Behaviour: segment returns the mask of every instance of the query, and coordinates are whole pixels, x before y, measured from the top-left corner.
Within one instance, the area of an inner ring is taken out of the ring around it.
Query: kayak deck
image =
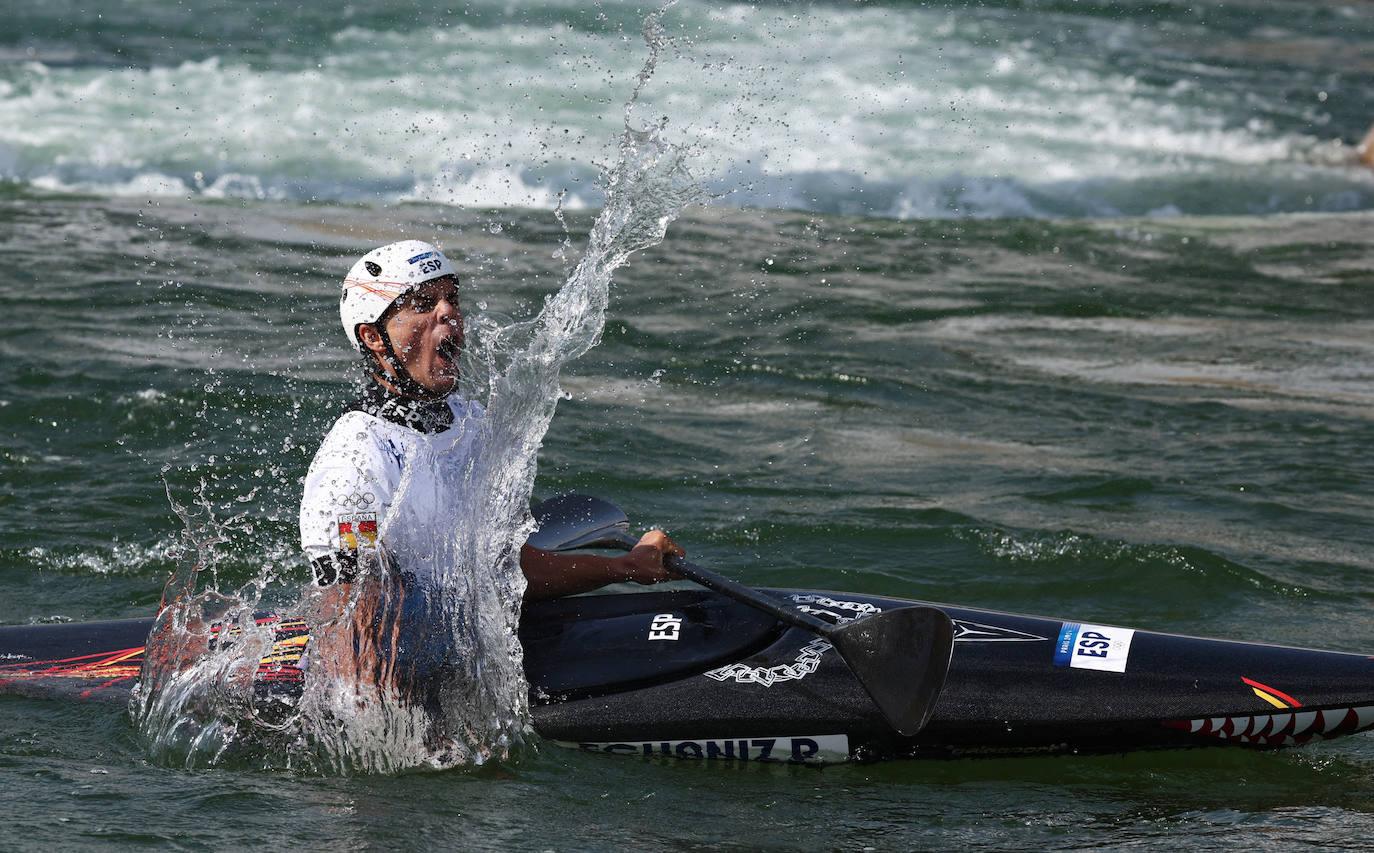
[[[1272,749],[1374,728],[1374,663],[1368,656],[1197,638],[942,605],[955,624],[955,653],[930,724],[915,737],[901,737],[889,727],[828,641],[705,590],[586,596],[532,603],[525,608],[521,632],[536,729],[547,739],[591,751],[759,761],[811,762],[859,759],[1108,752],[1229,744]],[[150,618],[88,623],[0,628],[0,692],[124,702],[137,679]],[[305,673],[295,666],[309,638],[303,623],[259,619],[275,628],[277,643],[259,666],[258,685],[262,696],[299,691]],[[770,593],[819,618],[840,623],[916,602],[843,593],[781,590]]]

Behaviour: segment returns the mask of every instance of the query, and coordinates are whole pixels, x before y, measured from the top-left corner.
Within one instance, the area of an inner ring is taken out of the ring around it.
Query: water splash
[[[379,535],[379,564],[369,578],[350,586],[308,591],[294,609],[312,628],[304,690],[295,702],[266,711],[253,692],[253,674],[271,646],[271,632],[254,621],[251,608],[261,599],[262,582],[250,596],[236,598],[195,591],[195,579],[209,561],[215,526],[178,508],[195,555],[168,586],[176,603],[164,611],[133,712],[155,752],[214,763],[233,755],[284,757],[289,766],[337,772],[385,772],[414,767],[445,767],[508,759],[530,740],[530,714],[517,629],[525,582],[517,561],[519,549],[534,526],[529,511],[540,445],[561,397],[560,369],[597,344],[603,331],[612,275],[633,253],[659,243],[683,207],[706,198],[686,167],[687,150],[664,138],[665,120],[637,126],[635,107],[668,40],[660,21],[671,3],[645,18],[644,37],[650,51],[627,106],[615,161],[603,176],[606,198],[578,264],[532,322],[504,325],[490,316],[481,319],[465,359],[464,393],[484,403],[485,415],[463,419],[442,436],[419,436]],[[232,629],[233,642],[218,641]]]
[[[171,764],[218,763],[241,740],[240,732],[252,716],[253,679],[258,662],[271,646],[271,633],[258,627],[252,614],[258,598],[242,589],[238,595],[221,594],[216,587],[217,548],[231,541],[230,533],[243,518],[217,519],[203,480],[191,506],[181,504],[168,486],[168,500],[183,525],[177,564],[163,591],[163,606],[147,641],[141,678],[131,701],[131,714],[150,744],[154,759]],[[204,573],[208,573],[207,583],[198,591]],[[223,641],[236,633],[236,642]]]

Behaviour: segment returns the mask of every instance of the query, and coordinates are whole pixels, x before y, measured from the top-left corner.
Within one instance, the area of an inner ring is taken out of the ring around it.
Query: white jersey
[[[301,546],[313,566],[317,583],[328,584],[338,580],[351,581],[357,574],[359,557],[376,551],[378,530],[385,520],[406,465],[421,435],[465,434],[469,440],[455,442],[455,453],[472,452],[472,421],[485,416],[481,404],[452,397],[441,401],[416,401],[392,396],[374,384],[352,408],[338,419],[324,439],[308,470],[300,510]]]

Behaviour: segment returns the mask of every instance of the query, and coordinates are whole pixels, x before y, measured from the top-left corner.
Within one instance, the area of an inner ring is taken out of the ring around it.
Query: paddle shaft
[[[767,595],[691,562],[679,556],[670,555],[665,558],[664,564],[670,570],[699,584],[759,610],[766,612],[787,623],[816,633],[832,640],[836,626],[779,602]],[[617,546],[630,551],[639,541],[629,534],[617,532],[609,536]]]
[[[834,625],[785,605],[765,594],[676,556],[670,556],[664,561],[667,568],[701,585],[772,615],[789,624],[809,630],[829,638],[835,630]]]

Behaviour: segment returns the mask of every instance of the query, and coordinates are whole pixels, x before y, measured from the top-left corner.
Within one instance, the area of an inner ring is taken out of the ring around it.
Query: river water
[[[1349,164],[1374,111],[1371,21],[1358,3],[1064,3],[715,6],[686,2],[664,19],[677,41],[641,102],[695,148],[695,174],[718,198],[672,224],[666,240],[617,272],[603,342],[564,371],[564,399],[541,450],[536,494],[581,490],[615,499],[640,525],[663,524],[701,561],[753,584],[855,590],[1255,641],[1374,652],[1374,461],[1374,177]],[[338,279],[362,250],[395,238],[435,239],[463,267],[471,309],[529,319],[567,276],[601,203],[597,165],[607,163],[644,50],[635,6],[378,4],[307,9],[197,1],[174,8],[132,3],[92,16],[63,1],[12,9],[0,48],[0,284],[10,322],[0,352],[0,622],[147,616],[156,606],[182,527],[167,499],[204,495],[221,519],[240,514],[215,563],[222,586],[307,575],[294,546],[300,480],[318,441],[351,391],[335,310]],[[198,849],[243,844],[571,849],[726,847],[823,849],[1357,846],[1374,829],[1374,748],[1366,736],[1276,755],[1229,752],[807,768],[729,767],[586,756],[554,749],[478,772],[321,776],[235,766],[189,771],[149,760],[147,746],[117,709],[0,697],[0,793],[7,846],[157,843]],[[572,250],[552,209],[562,191]]]

